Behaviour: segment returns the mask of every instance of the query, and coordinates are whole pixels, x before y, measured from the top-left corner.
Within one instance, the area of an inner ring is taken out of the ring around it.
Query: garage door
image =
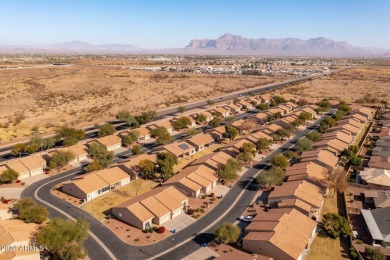
[[[178,209],[172,212],[172,219],[178,216],[182,213],[182,208],[178,208]]]
[[[167,221],[170,220],[170,215],[172,214],[169,214],[165,215],[160,218],[160,222],[159,225],[161,225]]]
[[[20,180],[26,178],[30,177],[29,172],[27,172],[25,173],[19,174],[18,180],[19,178]]]
[[[38,169],[38,170],[31,171],[31,176],[33,176],[38,175],[43,173],[43,170],[42,169]]]

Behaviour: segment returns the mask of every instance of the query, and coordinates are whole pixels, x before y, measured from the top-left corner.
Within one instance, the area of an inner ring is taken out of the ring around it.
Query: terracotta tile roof
[[[289,197],[294,197],[300,199],[305,202],[315,207],[320,208],[323,200],[323,195],[321,190],[319,187],[304,180],[300,181],[286,182],[280,186],[276,186],[270,194],[268,198],[273,200],[278,198]]]
[[[142,136],[150,135],[150,133],[149,129],[146,128],[146,127],[143,127],[135,129],[139,134],[139,135]]]
[[[151,161],[155,163],[156,163],[157,157],[157,155],[155,154],[142,154],[130,158],[130,161],[128,161],[121,164],[123,165],[130,169],[134,169],[133,168],[138,166],[139,162],[146,159]]]
[[[15,160],[7,161],[6,163],[7,167],[14,170],[20,174],[22,174],[30,171],[29,170],[24,164],[22,164],[20,160],[16,159]]]
[[[153,196],[152,196],[140,201],[141,206],[142,205],[157,217],[161,217],[166,215],[170,213],[170,210],[160,202]]]
[[[328,169],[319,165],[314,162],[301,162],[303,163],[298,163],[291,166],[287,167],[286,172],[286,177],[287,175],[289,181],[293,180],[295,178],[290,178],[296,176],[301,176],[297,178],[300,178],[306,176],[310,179],[321,182],[322,181],[323,181],[327,178],[328,174]]]
[[[367,121],[367,117],[365,117],[359,114],[354,114],[346,116],[345,115],[344,119],[354,119],[359,121],[363,123]]]
[[[212,182],[202,177],[194,172],[186,176],[186,178],[187,178],[196,183],[202,186],[202,187],[206,187],[210,186]]]
[[[319,141],[313,144],[313,146],[316,150],[316,148],[325,147],[330,147],[334,149],[338,152],[340,153],[344,151],[346,149],[348,149],[349,145],[346,143],[339,140],[335,138],[336,139],[327,139]]]
[[[265,133],[262,131],[257,131],[259,132],[252,133],[252,136],[258,139],[261,138],[265,138],[269,140],[273,140],[273,138],[269,135]]]
[[[182,203],[185,201],[189,200],[188,199],[186,196],[175,188],[171,186],[166,188],[165,189],[166,193],[167,192],[177,200]]]
[[[67,147],[67,148],[77,156],[83,156],[88,155],[88,148],[84,145],[75,145]]]
[[[8,245],[13,242],[23,242],[27,241],[28,242],[32,239],[34,234],[38,229],[39,225],[32,223],[24,223],[23,221],[16,219],[12,219],[10,220],[0,220],[0,241],[1,245]],[[1,256],[0,254],[0,258],[3,259]]]
[[[181,201],[176,199],[171,193],[166,190],[163,191],[153,196],[156,198],[156,199],[171,211],[174,211],[182,207],[181,205]]]
[[[266,130],[267,129],[271,131],[274,133],[278,130],[282,128],[282,127],[274,123],[271,124],[266,126]]]
[[[70,185],[72,184],[76,186],[85,193],[89,194],[95,191],[103,188],[109,186],[109,184],[100,177],[93,172],[91,172],[74,178],[70,181],[63,184],[64,186],[66,185]]]
[[[202,187],[198,184],[191,180],[187,178],[184,178],[179,181],[178,182],[195,192],[199,190],[201,190]]]
[[[363,125],[364,124],[358,121],[359,120],[351,119],[344,119],[342,120],[337,122],[337,124],[349,124],[354,126],[358,128],[361,128]]]
[[[125,179],[129,177],[129,175],[118,167],[111,167],[113,168],[109,168],[105,169],[95,172],[95,174],[111,185],[121,181],[121,180]]]
[[[214,170],[204,165],[200,165],[195,171],[196,174],[212,182],[213,182],[219,179],[218,178]]]
[[[126,207],[129,211],[133,213],[137,218],[143,222],[147,221],[154,218],[154,215],[142,205],[138,202],[135,203],[130,205]]]
[[[304,211],[308,213],[310,213],[312,206],[309,204],[299,199],[284,199],[280,201],[282,202],[277,203],[279,208],[288,207],[294,207],[299,208]]]
[[[268,241],[276,247],[283,251],[292,258],[297,259],[301,254],[304,250],[308,242],[312,235],[312,233],[315,228],[317,223],[309,218],[309,217],[294,209],[289,213],[283,215],[277,223],[277,225],[272,224],[270,225],[266,225],[263,230],[258,224],[259,232],[251,232],[246,236],[244,238],[244,242],[250,240],[264,241]],[[273,227],[273,231],[271,232],[267,230]]]
[[[351,134],[341,131],[337,131],[335,132],[327,133],[322,135],[322,140],[337,138],[339,140],[345,143],[350,144],[353,140],[353,136]]]
[[[327,165],[333,168],[335,168],[338,162],[339,158],[330,152],[325,150],[319,149],[318,150],[303,152],[300,157],[300,161],[302,162],[313,161],[318,161]]]
[[[369,167],[375,168],[390,169],[390,157],[372,156],[371,155],[370,161],[368,163]]]
[[[352,125],[348,124],[343,124],[341,125],[342,124],[338,125],[329,129],[329,132],[340,131],[340,130],[344,131],[349,132],[354,135],[356,135],[360,130],[360,129]]]
[[[294,209],[291,208],[273,208],[267,212],[261,212],[253,218],[252,222],[261,222],[263,223],[268,222],[272,222],[279,221],[282,216],[289,213]]]
[[[46,164],[46,161],[40,156],[31,155],[24,158],[20,159],[20,162],[27,168],[31,171],[44,168]]]
[[[113,146],[121,143],[121,138],[115,135],[110,135],[96,139],[96,141],[103,145],[107,147]]]
[[[209,131],[210,132],[215,132],[220,134],[224,134],[226,132],[225,130],[225,126],[221,126],[214,128]]]
[[[298,105],[289,101],[289,102],[286,103],[286,105],[288,105],[294,108],[298,107]]]
[[[188,143],[183,141],[179,141],[171,144],[164,145],[162,148],[167,151],[177,156],[179,156],[188,152],[195,149],[195,147]]]
[[[208,144],[214,142],[214,141],[213,137],[209,134],[200,133],[200,134],[195,135],[192,137],[186,140],[185,141],[190,143],[191,145],[196,146],[200,146]]]
[[[173,127],[171,123],[172,122],[166,121],[160,121],[162,122],[157,122],[156,125],[158,126],[165,127],[167,129],[171,129]]]

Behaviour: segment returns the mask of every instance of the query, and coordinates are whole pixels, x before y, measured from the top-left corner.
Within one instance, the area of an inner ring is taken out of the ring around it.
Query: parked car
[[[243,222],[250,223],[252,221],[253,217],[254,216],[248,215],[250,216],[242,216],[237,219],[238,220]]]

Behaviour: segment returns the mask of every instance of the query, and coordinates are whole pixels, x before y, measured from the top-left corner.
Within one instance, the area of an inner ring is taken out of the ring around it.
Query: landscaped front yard
[[[84,204],[81,208],[92,215],[99,220],[106,218],[104,217],[111,213],[109,212],[112,207],[117,205],[131,198],[146,192],[154,188],[158,184],[154,182],[149,180],[138,179],[137,181],[139,184],[138,193],[137,190],[137,186],[134,181],[127,185],[117,189],[111,191]]]
[[[312,245],[308,255],[306,259],[309,260],[319,260],[317,259],[323,260],[328,259],[332,260],[341,259],[349,259],[348,252],[348,247],[347,240],[338,238],[339,239],[334,239],[327,237],[323,237],[318,235]],[[326,197],[323,208],[322,215],[324,215],[330,212],[338,213],[339,212],[337,204],[337,200],[338,198],[337,193],[333,198],[333,191],[330,191],[330,195]]]

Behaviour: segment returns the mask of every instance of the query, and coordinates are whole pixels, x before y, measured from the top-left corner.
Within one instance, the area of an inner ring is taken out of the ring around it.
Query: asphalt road
[[[223,198],[220,203],[206,215],[194,223],[183,230],[179,230],[174,236],[174,241],[170,238],[161,241],[149,246],[132,246],[124,243],[113,233],[100,222],[82,210],[52,195],[50,191],[57,184],[64,182],[80,172],[81,168],[77,168],[62,174],[46,178],[26,188],[21,197],[31,197],[39,203],[47,207],[50,213],[50,217],[59,217],[66,218],[70,216],[74,218],[84,218],[90,223],[90,227],[93,234],[108,247],[117,259],[145,259],[152,258],[171,248],[175,248],[175,244],[185,243],[173,250],[159,257],[158,259],[179,259],[197,250],[203,242],[207,242],[213,239],[213,232],[216,226],[228,221],[234,222],[237,217],[243,214],[249,204],[254,198],[257,190],[249,188],[245,189],[242,195],[232,209],[216,224],[200,234],[196,233],[207,227],[226,212],[238,197],[248,182],[262,170],[271,155],[242,175],[238,181]],[[98,242],[90,236],[85,244],[90,259],[112,259]],[[297,140],[313,130],[307,129],[297,133],[294,138],[274,152],[271,156],[283,152],[294,144]],[[314,125],[318,125],[320,120],[317,120]],[[184,242],[189,239],[190,241]]]
[[[315,76],[305,77],[299,78],[277,83],[274,83],[245,90],[243,90],[217,97],[213,97],[209,98],[216,103],[248,95],[253,94],[257,94],[263,92],[285,87],[287,84],[296,83],[301,83],[307,81],[312,78],[318,78],[324,75],[317,75]],[[177,113],[177,106],[173,107],[157,111],[157,116],[155,120],[157,120]],[[10,154],[12,147],[16,144],[9,144],[11,145],[4,146],[0,148],[0,162],[5,160],[10,159]],[[184,105],[187,110],[203,107],[207,105],[207,100],[203,100],[186,105]],[[86,133],[86,138],[93,138],[97,136],[97,129],[93,126],[88,127],[83,129]],[[117,121],[108,122],[113,124],[117,127],[119,127],[125,123]],[[55,135],[48,134],[41,137],[52,137]],[[28,143],[28,140],[24,141]],[[22,141],[18,143],[23,143]]]

